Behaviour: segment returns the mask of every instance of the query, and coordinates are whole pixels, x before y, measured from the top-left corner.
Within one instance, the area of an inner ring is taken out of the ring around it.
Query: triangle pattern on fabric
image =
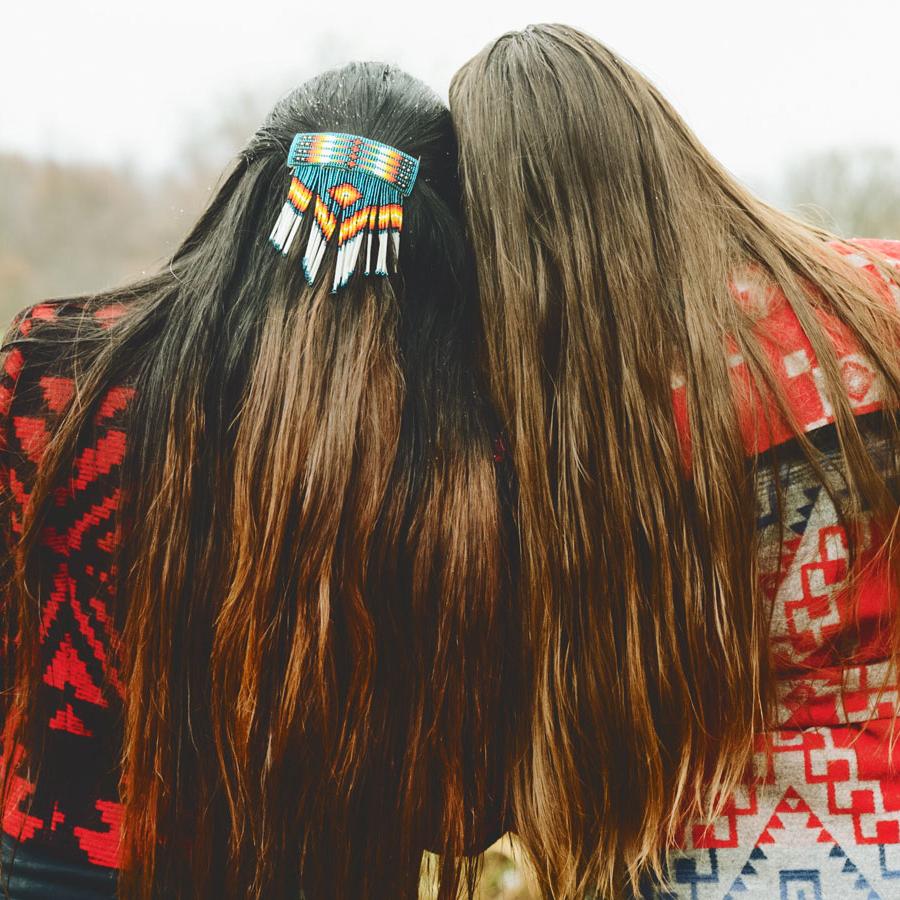
[[[782,897],[823,897],[822,886],[841,884],[841,897],[863,897],[867,900],[881,900],[878,894],[843,848],[836,842],[797,790],[791,786],[786,789],[759,835],[757,841],[723,899],[737,900],[740,895],[757,890],[754,883],[761,887],[779,884]]]

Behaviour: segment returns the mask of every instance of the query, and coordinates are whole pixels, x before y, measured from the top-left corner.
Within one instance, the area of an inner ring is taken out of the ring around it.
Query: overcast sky
[[[355,58],[376,58],[394,61],[433,85],[444,97],[453,71],[494,36],[535,21],[561,21],[580,27],[609,45],[653,79],[725,165],[744,179],[769,178],[788,160],[813,150],[863,144],[900,145],[900,0],[760,0],[738,3],[719,0],[620,0],[616,3],[555,0],[456,0],[419,2],[342,0],[283,2],[215,0],[42,0],[0,0],[0,149],[58,158],[115,161],[128,157],[153,170],[173,163],[188,131],[236,94],[266,92],[272,99],[319,68]]]

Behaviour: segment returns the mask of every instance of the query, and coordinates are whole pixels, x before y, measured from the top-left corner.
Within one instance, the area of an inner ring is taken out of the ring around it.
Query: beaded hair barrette
[[[307,210],[313,205],[313,219],[302,263],[307,282],[313,285],[330,239],[337,230],[338,249],[332,292],[347,284],[357,267],[360,255],[364,255],[364,274],[388,275],[388,241],[393,248],[393,270],[396,270],[403,219],[403,198],[411,194],[418,172],[419,160],[388,145],[362,137],[339,133],[299,133],[294,136],[286,164],[293,172],[288,195],[270,236],[270,242],[286,256]]]

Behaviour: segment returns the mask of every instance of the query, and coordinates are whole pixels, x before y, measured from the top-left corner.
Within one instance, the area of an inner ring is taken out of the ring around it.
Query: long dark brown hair
[[[6,624],[21,637],[14,664],[6,667],[5,717],[26,735],[40,669],[37,638],[42,523],[107,387],[125,383],[135,388],[122,481],[119,613],[123,622],[124,718],[121,795],[124,806],[122,897],[276,897],[343,898],[416,896],[423,848],[442,853],[441,897],[455,897],[465,854],[483,846],[501,803],[496,760],[504,754],[506,661],[513,657],[494,427],[477,375],[480,322],[458,207],[457,156],[448,111],[432,91],[397,69],[379,64],[353,64],[312,79],[280,101],[240,155],[206,211],[161,273],[120,290],[59,302],[82,313],[59,316],[22,338],[29,360],[45,359],[76,376],[74,397],[45,451],[15,552]],[[296,131],[349,131],[395,146],[421,160],[418,180],[406,206],[398,276],[357,278],[335,296],[329,282],[307,286],[298,256],[306,242],[302,232],[285,260],[266,239],[288,190],[287,150]],[[107,305],[122,308],[113,325],[100,329],[94,312]]]
[[[769,661],[767,607],[759,585],[754,459],[748,461],[738,421],[725,341],[746,361],[765,416],[786,418],[808,459],[821,474],[822,457],[790,417],[783,391],[771,370],[751,311],[735,301],[731,279],[739,267],[750,267],[764,283],[780,286],[816,352],[841,449],[848,496],[838,502],[846,522],[866,506],[892,535],[898,506],[884,473],[874,465],[853,414],[821,312],[846,325],[878,373],[885,409],[895,410],[900,392],[900,317],[828,243],[833,236],[803,224],[753,197],[715,161],[653,85],[604,46],[572,28],[553,24],[504,35],[463,66],[451,82],[450,103],[459,141],[464,200],[475,250],[493,393],[508,435],[518,480],[518,523],[521,535],[520,591],[529,651],[536,664],[528,751],[510,769],[514,822],[553,898],[621,897],[626,885],[660,869],[660,857],[686,815],[705,815],[745,774],[755,736],[771,724],[773,677]],[[673,414],[672,378],[686,381],[691,468],[686,472]],[[895,450],[898,445],[895,417],[886,414],[884,427]],[[886,278],[893,277],[884,262],[863,249]]]

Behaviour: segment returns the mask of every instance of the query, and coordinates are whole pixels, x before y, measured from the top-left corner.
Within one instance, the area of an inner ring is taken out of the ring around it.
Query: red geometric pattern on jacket
[[[841,720],[860,722],[893,706],[895,694],[882,692],[884,589],[877,570],[861,587],[862,641],[849,693],[840,689],[849,672],[829,669],[829,652],[849,615],[848,597],[821,588],[838,585],[845,573],[842,536],[824,497],[807,498],[802,478],[794,478],[793,533],[784,550],[791,556],[784,581],[768,584],[777,609],[772,638],[783,681],[784,727],[759,763],[774,785],[793,764],[790,783],[776,803],[760,803],[760,786],[732,799],[720,822],[684,833],[684,877],[669,896],[710,897],[730,896],[690,854],[736,852],[763,846],[801,809],[805,828],[818,828],[794,785],[816,785],[828,799],[826,811],[847,819],[859,843],[879,839],[900,846],[896,827],[900,796],[900,778],[882,777],[890,763],[878,740],[884,720],[876,718],[853,742],[838,728],[815,729]],[[3,819],[3,830],[68,858],[116,868],[122,812],[117,792],[122,686],[116,660],[113,553],[116,545],[116,516],[132,389],[110,387],[96,416],[94,432],[79,450],[70,483],[57,492],[54,513],[44,532],[50,587],[41,620],[47,743],[44,770],[37,785],[18,777]],[[0,379],[0,488],[10,495],[13,534],[21,530],[22,513],[47,440],[73,392],[73,381],[63,374],[31,371],[20,347],[8,353]],[[819,388],[815,354],[779,292],[757,290],[751,277],[734,279],[735,297],[758,312],[761,336],[784,386],[794,417],[807,432],[819,429],[833,419]],[[870,367],[840,329],[831,327],[851,403],[860,416],[879,407],[877,384]],[[751,401],[739,410],[748,453],[759,453],[791,436],[782,426],[760,428],[753,414],[751,392],[737,392]],[[56,304],[40,304],[22,313],[17,326],[24,336],[62,311]],[[853,263],[865,270],[884,299],[900,305],[900,293],[886,285],[865,258],[839,245]],[[673,376],[673,407],[688,460],[684,382]],[[900,264],[900,242],[866,241],[867,246]],[[742,361],[733,354],[730,362],[737,386],[747,388]],[[760,529],[774,527],[762,491]],[[763,813],[767,817],[748,843],[746,822],[752,830]],[[829,832],[823,826],[815,837],[827,842]]]
[[[834,413],[823,389],[820,369],[813,347],[780,289],[761,284],[749,269],[732,280],[733,291],[740,304],[753,315],[757,323],[756,331],[792,414],[803,431],[809,432],[834,422]],[[745,361],[732,347],[728,360],[738,405],[739,421],[747,454],[759,454],[792,438],[792,431],[785,421],[770,411],[770,419],[760,415],[761,402],[753,387]],[[816,314],[832,341],[838,356],[838,364],[854,414],[861,415],[877,410],[880,402],[877,376],[844,325],[824,310],[817,310]],[[845,244],[835,243],[833,247],[867,276],[875,293],[887,303],[900,307],[900,288],[886,281],[867,257]],[[691,459],[685,378],[676,372],[672,381],[675,416],[685,458]],[[890,265],[900,257],[900,242],[867,239],[854,242],[876,253]]]
[[[45,591],[40,623],[40,646],[43,681],[39,707],[46,734],[42,773],[38,785],[17,774],[2,821],[4,832],[49,850],[59,858],[117,868],[122,814],[117,791],[117,768],[122,688],[115,652],[119,639],[113,618],[114,578],[112,555],[116,542],[116,512],[119,500],[119,470],[125,451],[125,417],[134,390],[117,385],[107,391],[97,411],[91,432],[78,448],[68,484],[56,490],[53,509],[41,534],[42,574]],[[17,346],[7,355],[0,378],[0,488],[9,495],[12,536],[21,534],[23,513],[54,423],[73,397],[73,379],[28,366],[27,351]],[[68,312],[65,306],[48,303],[31,307],[18,317],[17,328],[22,337],[36,336],[43,322]],[[21,762],[22,747],[14,748],[13,763]]]
[[[794,444],[779,450],[779,473],[783,491],[779,509],[772,466],[762,467],[757,485],[762,578],[772,611],[770,633],[779,701],[777,729],[759,737],[752,775],[728,801],[716,821],[688,823],[667,862],[668,884],[647,894],[665,900],[740,900],[779,898],[814,900],[887,900],[900,897],[900,746],[892,729],[894,713],[900,709],[897,675],[889,662],[894,616],[886,567],[879,550],[884,537],[866,517],[860,528],[860,555],[852,583],[846,536],[833,501]],[[827,428],[834,414],[822,391],[817,358],[780,292],[761,290],[747,278],[740,298],[759,312],[764,346],[785,391],[792,414],[807,432],[817,432],[828,473],[840,458],[836,438]],[[854,413],[861,417],[880,408],[879,382],[871,366],[843,329],[822,315],[838,354],[839,366]],[[747,453],[762,452],[785,441],[785,423],[754,421],[752,403],[740,412]],[[885,281],[864,255],[841,246],[852,263],[867,274],[880,297],[900,308],[900,290]],[[862,241],[880,254],[900,270],[900,242]],[[683,386],[675,379],[675,396],[685,455],[689,459]],[[888,445],[877,431],[866,436],[874,461],[886,464]],[[744,362],[735,354],[729,362],[736,385],[749,397]],[[839,496],[847,490],[836,473],[832,487]],[[782,525],[786,539],[780,556],[776,550]]]

